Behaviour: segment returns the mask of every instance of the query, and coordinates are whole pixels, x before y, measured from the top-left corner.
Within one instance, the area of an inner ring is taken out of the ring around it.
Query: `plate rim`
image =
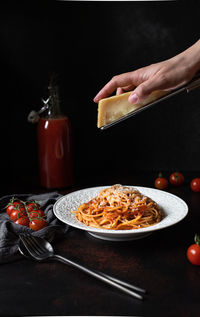
[[[149,232],[151,232],[163,229],[170,227],[178,223],[184,219],[187,215],[189,209],[187,203],[181,198],[171,193],[161,190],[149,187],[140,186],[134,185],[122,185],[138,189],[142,194],[142,189],[146,190],[150,190],[156,192],[162,192],[162,194],[165,194],[172,197],[181,203],[184,207],[184,213],[180,219],[178,219],[172,223],[166,224],[164,226],[160,225],[161,222],[158,223],[154,225],[148,227],[137,229],[122,230],[106,229],[95,228],[84,225],[86,224],[81,223],[79,224],[77,219],[77,224],[75,223],[72,224],[70,221],[63,220],[58,214],[56,211],[57,205],[68,196],[73,196],[76,192],[76,194],[89,190],[99,190],[104,188],[108,188],[113,185],[105,185],[103,186],[97,186],[85,188],[79,189],[81,190],[76,190],[70,193],[66,194],[61,197],[54,203],[53,208],[53,212],[54,214],[59,220],[72,227],[89,232],[93,232],[97,234],[107,235],[111,236],[119,235],[124,236],[128,235],[141,234]]]

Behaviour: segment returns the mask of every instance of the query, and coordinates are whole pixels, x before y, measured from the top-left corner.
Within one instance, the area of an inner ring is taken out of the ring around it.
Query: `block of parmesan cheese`
[[[111,123],[127,114],[130,112],[140,108],[160,98],[168,93],[168,92],[160,90],[159,90],[152,92],[144,101],[136,104],[129,103],[128,99],[131,93],[131,92],[124,93],[120,95],[117,95],[106,98],[100,100],[98,104],[98,114],[97,127],[99,128],[110,123]]]

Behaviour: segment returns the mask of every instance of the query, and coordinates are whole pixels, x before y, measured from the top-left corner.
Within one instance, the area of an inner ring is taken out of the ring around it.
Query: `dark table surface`
[[[97,280],[74,268],[58,262],[49,262],[41,263],[30,261],[24,258],[14,262],[0,265],[0,316],[13,315],[17,316],[32,315],[63,316],[82,315],[113,315],[120,316],[124,315],[139,316],[199,316],[200,304],[200,267],[191,265],[186,258],[186,251],[188,246],[193,243],[194,234],[200,231],[200,193],[193,193],[190,189],[189,183],[194,175],[187,173],[185,184],[178,188],[170,187],[166,190],[185,200],[189,207],[189,212],[185,219],[173,226],[156,232],[143,239],[132,241],[120,242],[106,241],[95,238],[78,229],[70,228],[65,237],[53,243],[53,247],[57,253],[75,260],[82,264],[115,276],[148,290],[143,301],[135,299]],[[121,177],[106,175],[99,182],[94,179],[82,183],[67,190],[60,191],[64,194],[81,188],[118,183],[149,187],[153,187],[153,181],[155,173],[132,173],[127,177]],[[46,191],[39,188],[36,183],[21,179],[21,183],[9,185],[3,189],[2,194],[33,192],[37,193]]]

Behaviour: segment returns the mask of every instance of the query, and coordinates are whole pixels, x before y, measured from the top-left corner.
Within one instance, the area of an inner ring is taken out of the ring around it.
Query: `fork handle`
[[[89,269],[86,267],[79,264],[78,263],[63,257],[59,255],[55,255],[50,258],[56,260],[57,260],[65,264],[67,264],[77,268],[82,271],[110,285],[116,288],[129,295],[141,300],[143,299],[143,297],[135,292],[125,287],[125,285],[130,288],[135,289],[142,292],[144,292],[146,291],[140,288],[119,280],[103,273]]]

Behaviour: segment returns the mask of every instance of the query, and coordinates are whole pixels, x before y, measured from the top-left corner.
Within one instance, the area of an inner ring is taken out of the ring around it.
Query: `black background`
[[[96,126],[97,116],[97,105],[93,102],[93,98],[99,90],[112,76],[169,58],[184,50],[198,40],[200,32],[199,13],[199,3],[192,1],[186,3],[181,1],[151,2],[82,2],[54,1],[38,5],[33,3],[1,6],[0,13],[0,34],[1,48],[0,52],[1,74],[1,114],[0,118],[1,140],[1,174],[2,186],[7,182],[15,182],[19,179],[28,183],[32,176],[37,177],[37,158],[36,127],[27,122],[27,115],[31,109],[39,110],[50,72],[54,71],[58,74],[62,107],[63,112],[68,115],[72,123],[74,140],[76,183],[82,183],[84,179],[92,180],[94,176],[111,173],[117,174],[119,170],[126,174],[130,174],[136,171],[163,171],[170,172],[175,170],[186,171],[200,171],[200,90],[177,96],[158,105],[106,131],[99,131]]]

